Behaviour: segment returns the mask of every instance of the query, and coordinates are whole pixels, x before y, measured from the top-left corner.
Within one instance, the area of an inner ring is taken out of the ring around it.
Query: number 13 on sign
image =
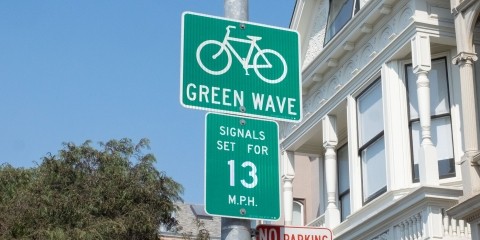
[[[241,166],[244,168],[250,167],[249,175],[252,179],[252,182],[248,183],[247,181],[243,179],[241,180],[241,184],[246,188],[253,188],[257,185],[258,181],[257,175],[256,174],[257,170],[255,164],[249,161],[244,161]],[[231,160],[227,162],[230,167],[230,186],[235,186],[235,160]]]

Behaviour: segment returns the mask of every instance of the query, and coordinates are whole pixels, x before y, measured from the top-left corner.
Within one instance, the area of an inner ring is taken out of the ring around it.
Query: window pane
[[[455,165],[454,158],[450,159],[439,160],[438,165],[439,173],[439,177],[442,178],[447,178],[454,177],[456,176]]]
[[[303,226],[303,205],[300,203],[296,201],[293,202],[293,207],[292,224],[294,226]]]
[[[419,166],[418,164],[414,164],[413,167],[413,182],[419,182],[420,179],[419,174]]]
[[[341,217],[341,221],[344,221],[349,214],[350,216],[350,195],[349,193],[340,197],[340,201]]]
[[[450,112],[449,104],[448,91],[448,84],[447,71],[446,67],[445,58],[432,61],[432,70],[428,73],[428,77],[430,84],[430,106],[431,116],[433,116]],[[406,67],[407,75],[407,79],[410,107],[410,119],[419,119],[418,106],[418,99],[416,81],[417,81],[417,77],[413,72],[412,66],[410,65]]]
[[[431,115],[438,115],[444,113],[450,113],[449,107],[448,92],[447,79],[447,75],[445,59],[443,57],[442,59],[436,60],[432,62],[432,68],[427,77],[430,79],[430,95],[431,111]]]
[[[454,177],[455,175],[454,157],[451,126],[450,119],[449,117],[443,117],[441,118],[432,119],[432,125],[431,129],[432,133],[432,139],[433,143],[436,147],[437,151],[438,162],[439,168],[439,178]]]
[[[353,14],[353,10],[354,0],[330,0],[330,9],[328,19],[325,41],[325,43],[329,42],[345,25],[351,18]]]
[[[454,177],[456,176],[455,165],[454,159],[445,159],[443,160],[439,160],[438,163],[439,178],[447,178]],[[413,165],[413,180],[417,182],[419,181],[419,168],[418,163]]]
[[[362,151],[362,177],[364,200],[368,199],[370,197],[382,189],[386,186],[386,168],[384,146],[384,139],[385,138],[381,137]]]
[[[411,123],[411,127],[412,143],[412,147],[414,162],[416,164],[418,164],[419,153],[421,144],[421,128],[420,123],[419,121],[415,121]]]
[[[412,152],[414,168],[413,171],[413,177],[414,181],[418,181],[419,179],[418,164],[419,154],[421,143],[421,129],[419,120],[414,122],[412,122],[411,126],[411,130]]]
[[[450,119],[447,115],[447,117],[435,118],[431,119],[431,133],[433,145],[436,146],[437,156],[438,162],[439,174],[440,178],[449,177],[455,176],[454,159],[451,125]],[[412,147],[413,155],[414,169],[417,169],[414,173],[414,179],[419,179],[418,171],[418,163],[419,153],[421,145],[421,129],[419,120],[412,123],[412,127],[411,131],[412,139]],[[437,136],[441,136],[440,138]]]
[[[346,145],[337,150],[338,173],[338,191],[340,195],[342,193],[349,189],[349,171],[348,150],[348,146]]]
[[[448,97],[447,74],[447,70],[445,66],[445,59],[443,58],[432,62],[432,70],[429,72],[428,77],[430,80],[430,107],[431,115],[436,115],[444,113],[449,113],[450,111]]]
[[[383,115],[382,96],[380,80],[373,85],[364,93],[359,97],[358,102],[358,107],[359,131],[360,147],[366,143],[383,130]]]
[[[417,119],[419,118],[418,107],[418,99],[416,82],[417,78],[415,74],[413,72],[412,65],[408,65],[406,69],[407,73],[407,79],[409,103],[410,107],[409,106],[410,115],[410,119]]]
[[[431,129],[432,141],[434,145],[437,149],[437,155],[438,159],[448,159],[453,158],[453,148],[451,128],[450,119],[449,117],[443,117],[441,118],[436,118],[431,120]]]

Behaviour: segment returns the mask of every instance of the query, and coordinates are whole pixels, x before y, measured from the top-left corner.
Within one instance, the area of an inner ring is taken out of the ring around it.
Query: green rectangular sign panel
[[[301,121],[302,113],[299,34],[293,30],[234,20],[187,12],[182,17],[181,68],[181,88],[180,99],[183,106],[190,108],[200,109],[258,117],[275,120],[295,122]]]
[[[278,134],[278,126],[276,122],[249,118],[232,116],[212,113],[207,113],[206,118],[205,165],[205,209],[208,214],[239,218],[273,220],[280,219],[280,192]]]

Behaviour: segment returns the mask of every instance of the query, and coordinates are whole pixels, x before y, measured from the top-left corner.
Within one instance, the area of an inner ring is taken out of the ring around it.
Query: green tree
[[[100,149],[92,147],[90,140],[78,146],[72,143],[65,143],[64,148],[55,155],[48,154],[37,167],[29,169],[14,168],[9,165],[0,166],[0,239],[158,239],[159,227],[161,223],[169,229],[174,229],[179,225],[171,213],[178,210],[175,202],[183,201],[180,196],[183,192],[183,187],[163,172],[159,172],[154,166],[155,158],[152,154],[145,154],[141,151],[148,147],[148,140],[143,139],[134,145],[130,139],[121,139],[100,143]]]

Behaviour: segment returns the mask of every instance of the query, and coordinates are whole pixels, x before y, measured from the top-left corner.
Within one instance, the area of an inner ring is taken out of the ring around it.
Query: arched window
[[[293,208],[292,225],[295,226],[304,226],[304,207],[303,203],[297,200],[294,200],[293,203]]]

